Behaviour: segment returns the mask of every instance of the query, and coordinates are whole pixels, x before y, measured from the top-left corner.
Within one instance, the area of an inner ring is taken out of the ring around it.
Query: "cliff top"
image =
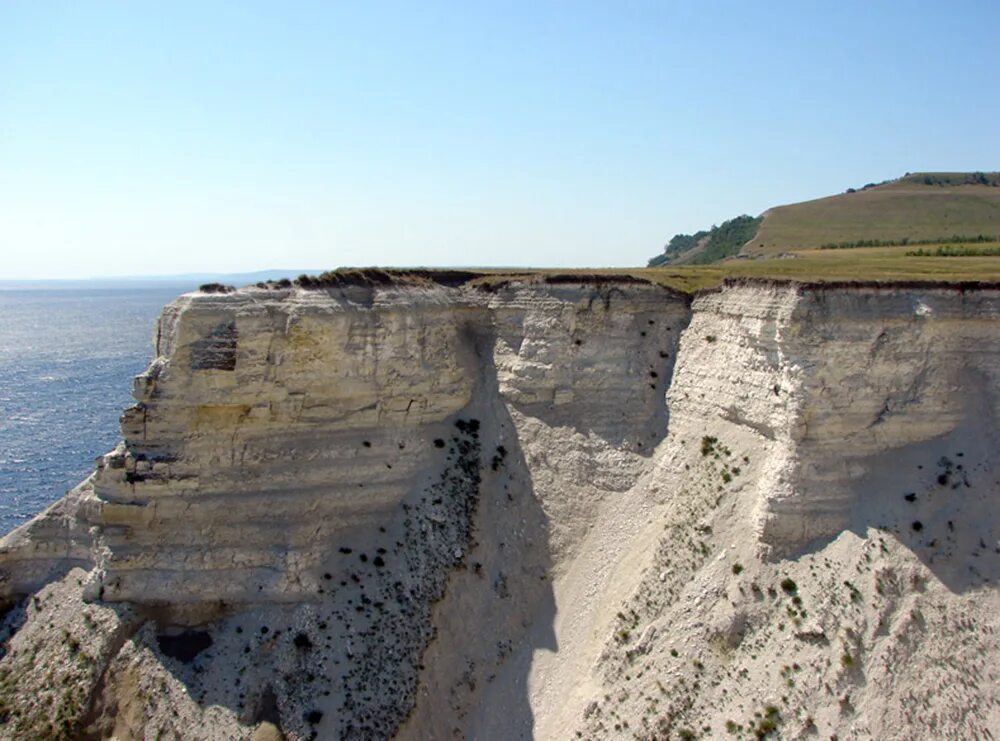
[[[346,268],[325,272],[317,276],[301,276],[293,282],[286,280],[257,283],[257,287],[280,289],[295,286],[307,289],[320,289],[353,287],[424,286],[466,287],[486,291],[495,291],[513,282],[533,282],[553,284],[587,283],[654,284],[675,292],[689,295],[717,288],[727,281],[793,282],[808,286],[827,285],[933,287],[951,286],[963,288],[1000,286],[1000,254],[975,254],[961,256],[913,255],[914,250],[903,247],[882,247],[850,250],[816,250],[791,253],[780,258],[735,260],[713,265],[652,268],[613,268],[494,270],[357,268]],[[220,284],[204,284],[201,291],[223,293],[236,289]]]

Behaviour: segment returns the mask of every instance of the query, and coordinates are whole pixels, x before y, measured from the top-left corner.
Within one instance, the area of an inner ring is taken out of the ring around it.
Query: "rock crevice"
[[[0,542],[0,588],[10,600],[41,590],[68,604],[92,602],[95,628],[64,616],[69,650],[90,629],[103,669],[66,674],[90,707],[65,709],[65,732],[124,738],[206,729],[207,738],[246,738],[250,726],[295,738],[559,738],[572,728],[585,737],[668,737],[714,706],[744,728],[759,698],[758,720],[851,735],[884,727],[870,709],[894,695],[874,663],[904,654],[919,665],[934,659],[906,644],[933,622],[922,611],[952,608],[983,631],[979,649],[994,652],[997,560],[994,456],[1000,400],[1000,290],[917,285],[812,287],[740,282],[689,299],[653,284],[595,280],[508,280],[485,291],[461,284],[381,281],[187,294],[166,307],[156,329],[156,360],[134,381],[135,406],[122,413],[122,444],[98,460],[96,473],[64,499]],[[881,688],[865,702],[823,701],[807,720],[789,691],[783,709],[739,686],[748,675],[762,688],[800,682],[757,658],[792,626],[802,648],[788,664],[814,661],[817,681],[846,694]],[[55,611],[17,608],[8,616],[10,665],[23,668]],[[37,677],[28,670],[15,682],[4,674],[13,728],[39,728],[21,701]],[[162,638],[192,631],[205,638],[184,662]],[[971,726],[943,713],[951,731],[989,726],[997,708],[979,705]],[[625,680],[644,690],[616,701]],[[682,654],[696,676],[679,684]],[[987,701],[970,687],[961,695],[973,704]],[[842,655],[828,666],[820,656],[835,649]],[[898,720],[917,733],[919,718]]]

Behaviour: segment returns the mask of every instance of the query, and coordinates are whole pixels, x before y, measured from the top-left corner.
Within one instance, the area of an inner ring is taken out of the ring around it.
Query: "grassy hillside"
[[[845,193],[809,201],[771,208],[760,217],[740,216],[708,231],[675,235],[660,254],[649,260],[648,267],[709,264],[737,255],[760,257],[823,247],[857,247],[974,242],[980,237],[1000,242],[1000,172],[927,172],[908,173],[901,178],[847,189]]]
[[[996,173],[914,173],[897,180],[815,200],[773,208],[764,213],[762,223],[755,237],[747,243],[742,252],[749,255],[769,255],[839,243],[877,240],[883,242],[945,240],[953,235],[972,237],[980,235],[1000,236],[1000,176]]]

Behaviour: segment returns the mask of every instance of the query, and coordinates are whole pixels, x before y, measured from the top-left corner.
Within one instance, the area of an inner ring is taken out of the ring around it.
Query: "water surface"
[[[113,448],[121,436],[117,421],[123,409],[133,402],[130,395],[132,377],[145,369],[152,357],[155,320],[163,306],[190,286],[156,286],[138,288],[0,290],[0,535],[7,532],[47,507],[91,472],[96,457]]]

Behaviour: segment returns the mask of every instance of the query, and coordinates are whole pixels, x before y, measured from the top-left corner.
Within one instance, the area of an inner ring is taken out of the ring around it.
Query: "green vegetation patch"
[[[653,267],[666,264],[697,247],[702,240],[709,236],[709,232],[704,230],[689,234],[676,234],[668,243],[665,248],[663,253],[650,259],[648,263],[648,267]]]
[[[942,172],[908,173],[902,178],[900,178],[900,182],[942,187],[966,185],[984,185],[994,187],[1000,187],[1000,172],[978,172]]]
[[[911,240],[907,238],[896,240],[885,240],[873,239],[849,241],[821,245],[819,249],[852,249],[870,247],[909,246],[910,245],[932,245],[946,242],[960,244],[976,244],[1000,242],[1000,237],[993,235],[986,235],[980,234],[975,236],[961,235],[953,235],[949,237],[943,237],[928,239]]]
[[[920,249],[906,252],[906,256],[919,257],[969,257],[992,256],[1000,256],[1000,246],[994,247],[976,247],[953,245],[942,245],[933,250]]]
[[[739,253],[743,246],[754,238],[761,223],[761,217],[752,217],[748,215],[742,215],[713,227],[708,231],[699,231],[692,235],[682,234],[675,235],[668,244],[663,254],[649,260],[648,267],[654,267],[664,265],[683,258],[685,263],[695,265],[710,264]]]

